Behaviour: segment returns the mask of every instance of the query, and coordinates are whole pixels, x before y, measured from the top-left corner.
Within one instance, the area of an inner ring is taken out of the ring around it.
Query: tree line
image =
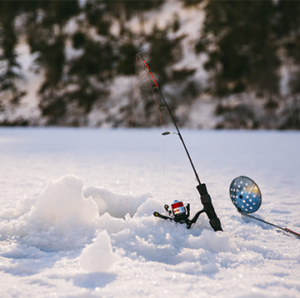
[[[186,36],[177,34],[181,25],[180,18],[175,13],[172,21],[163,28],[154,25],[150,33],[144,28],[145,14],[150,12],[157,13],[167,0],[135,1],[99,1],[93,0],[81,1],[77,0],[61,1],[11,1],[0,1],[0,111],[2,115],[19,104],[27,92],[21,83],[24,75],[18,59],[16,48],[21,41],[26,43],[34,57],[34,70],[43,74],[43,81],[38,91],[39,108],[46,125],[84,126],[88,124],[88,116],[95,107],[105,111],[108,120],[114,103],[108,101],[113,80],[120,75],[127,77],[136,75],[135,58],[137,52],[144,52],[148,62],[169,102],[171,109],[175,111],[176,120],[183,126],[188,117],[188,112],[194,101],[203,93],[209,94],[217,103],[215,113],[223,119],[218,125],[219,128],[228,127],[300,129],[300,90],[299,86],[300,74],[300,4],[296,1],[249,1],[177,0],[187,9],[204,9],[205,19],[198,38],[193,46],[193,50],[196,55],[206,55],[205,69],[208,75],[208,79],[203,89],[194,75],[199,65],[189,68],[172,68],[183,56],[183,41]],[[138,92],[144,92],[144,100],[139,107],[141,116],[136,118],[135,126],[150,126],[159,124],[155,103],[143,86]],[[123,101],[117,112],[125,117],[111,117],[114,126],[130,126],[131,101]],[[284,66],[286,70],[288,83],[284,95],[281,86],[282,77],[280,73]],[[239,98],[251,97],[261,105],[259,114],[252,105]],[[139,30],[132,30],[130,23],[134,19],[138,20]],[[27,121],[19,120],[15,123],[9,123],[4,119],[1,124],[31,124]]]
[[[254,128],[261,127],[286,129],[295,128],[300,129],[300,90],[299,86],[300,78],[300,3],[296,1],[288,1],[284,0],[274,1],[208,1],[205,8],[206,16],[201,36],[196,45],[197,53],[204,52],[208,54],[208,59],[203,67],[210,73],[209,92],[220,100],[215,113],[225,115],[225,121],[220,125],[227,127],[233,126]],[[256,117],[253,107],[241,104],[235,105],[227,105],[223,102],[231,96],[239,94],[245,94],[252,95],[257,101],[261,101],[260,107],[264,112],[262,117]],[[281,74],[283,66],[286,70],[285,75],[286,83],[285,90],[280,89],[280,83],[283,78]]]

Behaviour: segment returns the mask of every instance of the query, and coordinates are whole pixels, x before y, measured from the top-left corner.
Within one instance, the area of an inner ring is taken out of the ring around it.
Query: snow
[[[93,243],[85,247],[79,257],[79,264],[82,269],[87,272],[108,272],[113,265],[113,264],[118,262],[120,258],[118,255],[113,253],[110,238],[106,230],[104,230],[98,234]]]
[[[229,197],[229,185],[235,177],[242,175],[252,178],[259,186],[262,193],[262,205],[255,216],[300,233],[299,167],[300,161],[300,132],[181,130],[182,134],[201,180],[206,184],[224,231],[215,233],[210,226],[206,215],[202,215],[192,229],[188,230],[182,225],[156,218],[151,214],[155,211],[164,213],[163,204],[170,204],[176,199],[183,200],[185,204],[190,203],[192,217],[202,206],[196,189],[197,183],[181,143],[175,134],[163,138],[161,129],[132,129],[0,128],[0,156],[1,160],[0,181],[0,259],[1,297],[226,297],[300,297],[300,256],[299,239],[281,232],[266,224],[243,217],[237,212]]]

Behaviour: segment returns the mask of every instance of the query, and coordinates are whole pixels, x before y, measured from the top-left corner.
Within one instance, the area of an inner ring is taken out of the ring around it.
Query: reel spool
[[[230,193],[230,197],[232,202],[240,213],[254,213],[260,208],[262,200],[262,196],[259,188],[257,184],[251,179],[245,176],[239,176],[232,181],[229,189]]]

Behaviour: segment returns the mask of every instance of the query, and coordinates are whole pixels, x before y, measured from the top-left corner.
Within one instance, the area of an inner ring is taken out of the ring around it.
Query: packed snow
[[[180,141],[176,135],[162,136],[160,129],[124,129],[0,128],[0,156],[1,160],[0,181],[0,257],[1,297],[223,297],[300,297],[300,239],[265,224],[240,215],[229,198],[229,185],[234,178],[241,175],[248,176],[258,184],[262,193],[262,204],[255,216],[300,233],[300,201],[299,192],[300,132],[182,130],[182,134],[202,182],[206,184],[224,232],[213,232],[206,215],[202,214],[190,231],[183,225],[153,217],[154,210],[165,214],[163,206],[171,203],[176,199],[191,204],[191,217],[202,208],[193,171]]]

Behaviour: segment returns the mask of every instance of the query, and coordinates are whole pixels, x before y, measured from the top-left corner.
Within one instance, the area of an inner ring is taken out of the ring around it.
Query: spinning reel
[[[164,209],[169,213],[169,217],[156,212],[153,213],[154,216],[157,217],[167,220],[176,221],[174,222],[182,224],[186,223],[187,229],[190,229],[192,225],[196,222],[200,214],[204,212],[204,209],[196,213],[196,214],[191,221],[189,218],[190,214],[190,204],[187,204],[185,208],[183,202],[176,200],[171,205],[171,210],[169,209],[169,205],[164,205]]]

